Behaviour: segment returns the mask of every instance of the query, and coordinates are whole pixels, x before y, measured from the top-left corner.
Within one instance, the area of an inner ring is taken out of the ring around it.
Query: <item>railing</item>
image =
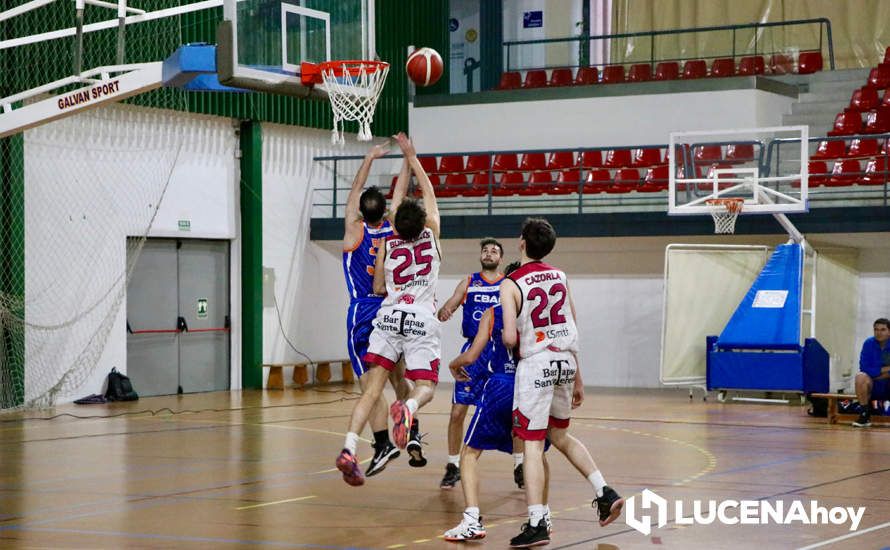
[[[776,22],[757,22],[744,24],[689,28],[589,36],[575,36],[571,37],[503,42],[504,54],[504,71],[512,71],[529,68],[544,69],[563,67],[627,64],[647,62],[651,65],[661,61],[685,61],[691,59],[707,59],[753,55],[785,54],[794,51],[821,51],[826,44],[829,68],[834,71],[835,65],[831,24],[827,17]],[[657,43],[659,38],[672,37],[685,34],[700,34],[710,32],[723,32],[730,33],[731,46],[729,51],[722,51],[718,54],[697,55],[689,57],[661,54]],[[578,43],[577,63],[551,64],[531,66],[521,64],[521,48],[528,46],[549,45]],[[766,40],[771,44],[764,44],[764,39],[759,35],[766,29],[778,27],[784,28],[801,25],[819,25],[818,44],[808,46],[777,48],[774,40]],[[589,60],[588,55],[592,42],[601,41],[606,47],[601,50],[608,53],[608,46],[618,39],[649,38],[648,56],[643,57],[610,55],[610,59]],[[753,35],[749,41],[750,47],[739,47],[738,36],[747,30],[753,30]]]

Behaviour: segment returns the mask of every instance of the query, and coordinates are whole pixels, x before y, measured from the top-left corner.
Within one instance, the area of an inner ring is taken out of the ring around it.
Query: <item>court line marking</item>
[[[852,538],[888,527],[890,527],[890,521],[882,524],[876,525],[866,529],[860,530],[855,532],[840,536],[807,546],[798,548],[797,550],[809,550],[825,546],[833,543],[838,542]]]
[[[305,496],[271,502],[259,504],[240,507],[237,507],[236,510],[245,510],[259,508],[279,504],[301,501],[316,498],[316,495],[308,495],[310,496]]]

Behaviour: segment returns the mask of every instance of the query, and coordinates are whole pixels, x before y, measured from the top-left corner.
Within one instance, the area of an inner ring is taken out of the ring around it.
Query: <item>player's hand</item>
[[[367,158],[372,159],[378,159],[382,157],[390,152],[390,140],[386,140],[386,141],[380,144],[374,146],[370,149],[366,155]]]
[[[454,312],[444,306],[437,312],[437,317],[440,322],[445,322],[449,320]]]
[[[584,390],[583,385],[575,384],[573,388],[572,403],[572,408],[574,409],[579,407],[583,403],[584,399]]]
[[[416,156],[416,151],[414,145],[408,137],[404,132],[400,132],[393,137],[397,142],[403,153],[405,157],[412,157]]]
[[[469,381],[470,377],[464,368],[467,364],[464,358],[464,353],[452,360],[448,367],[456,381]]]

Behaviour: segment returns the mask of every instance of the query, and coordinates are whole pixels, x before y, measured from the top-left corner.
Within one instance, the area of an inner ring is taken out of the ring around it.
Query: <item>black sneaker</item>
[[[388,440],[381,448],[374,446],[374,455],[369,464],[365,475],[369,477],[379,473],[384,470],[388,462],[400,456],[400,451]]]
[[[525,548],[550,544],[550,538],[546,522],[543,519],[539,521],[537,526],[532,527],[529,522],[524,523],[520,534],[510,540],[510,547],[517,548]]]
[[[440,488],[445,489],[452,489],[461,479],[459,467],[451,463],[446,465],[446,472],[440,484]]]
[[[604,486],[603,491],[603,496],[597,498],[592,502],[592,506],[598,510],[599,522],[601,526],[608,525],[620,516],[624,503],[624,499],[619,496],[610,486]]]
[[[422,437],[416,430],[412,430],[410,434],[408,444],[407,442],[406,450],[409,455],[409,465],[413,467],[424,467],[427,463],[427,459],[423,456],[422,443]]]
[[[524,477],[523,464],[521,463],[515,467],[513,472],[514,474],[514,481],[519,489],[524,489]]]
[[[852,422],[852,426],[857,427],[871,427],[870,413],[867,407],[864,407],[861,411],[856,421]]]

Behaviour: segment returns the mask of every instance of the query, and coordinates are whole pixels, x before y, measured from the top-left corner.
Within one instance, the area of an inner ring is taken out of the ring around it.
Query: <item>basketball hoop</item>
[[[711,214],[715,224],[715,234],[733,234],[735,231],[735,224],[737,219],[743,208],[744,202],[744,198],[715,198],[705,201],[707,205],[712,206]]]
[[[301,69],[303,83],[307,85],[323,83],[330,99],[334,120],[332,138],[332,143],[343,145],[345,141],[343,135],[343,124],[346,120],[359,122],[358,141],[368,141],[372,139],[370,127],[378,99],[384,85],[389,69],[389,64],[385,62],[367,60],[328,61],[317,65],[303,62]]]

